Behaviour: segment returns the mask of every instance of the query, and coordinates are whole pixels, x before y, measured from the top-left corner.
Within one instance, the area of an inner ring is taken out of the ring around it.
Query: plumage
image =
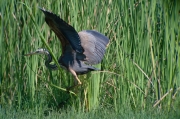
[[[40,8],[43,12],[45,15],[45,20],[46,22],[49,26],[55,33],[61,42],[62,46],[62,51],[66,50],[64,49],[66,45],[70,43],[70,44],[75,51],[80,53],[84,53],[82,52],[84,51],[81,45],[80,39],[78,34],[74,28],[68,24],[63,20],[59,17],[57,15],[45,10],[45,9]]]
[[[78,33],[80,37],[81,41],[81,45],[84,49],[84,53],[82,53],[86,56],[85,59],[83,59],[87,64],[91,64],[92,65],[100,63],[103,58],[103,55],[104,57],[106,47],[109,42],[109,39],[107,37],[100,33],[96,31],[92,30],[84,30],[86,31],[82,31]]]
[[[98,69],[89,65],[92,65],[100,63],[104,56],[107,45],[109,43],[109,39],[107,37],[100,33],[96,31],[92,30],[84,30],[78,33],[77,32],[74,28],[63,20],[58,16],[55,14],[44,9],[40,8],[43,12],[45,16],[45,20],[48,25],[54,32],[59,39],[61,43],[62,53],[58,61],[60,65],[61,66],[71,72],[71,73],[75,78],[78,82],[79,85],[82,82],[78,79],[77,75],[84,74],[89,72],[98,70]],[[45,64],[48,68],[53,69],[57,69],[57,66],[53,64],[54,65],[50,64],[52,58],[49,52],[45,49],[38,49],[38,50],[32,53],[27,54],[27,55],[38,54],[44,54],[48,57]]]

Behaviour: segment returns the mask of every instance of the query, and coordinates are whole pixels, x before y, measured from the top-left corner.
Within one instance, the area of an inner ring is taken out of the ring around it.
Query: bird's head
[[[47,50],[43,48],[40,48],[35,51],[24,55],[27,56],[39,54],[43,54],[48,55],[49,54],[48,50]]]

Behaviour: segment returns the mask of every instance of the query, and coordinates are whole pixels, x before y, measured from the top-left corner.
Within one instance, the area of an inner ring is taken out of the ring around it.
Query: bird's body
[[[81,74],[85,74],[89,72],[90,71],[99,70],[91,66],[85,64],[84,62],[77,58],[77,54],[78,53],[74,52],[69,53],[71,52],[67,53],[65,54],[67,55],[63,55],[59,58],[58,62],[68,70],[72,69],[73,70],[77,73],[76,74],[80,75]]]
[[[96,31],[92,30],[85,30],[78,33],[77,33],[75,29],[64,21],[61,18],[54,14],[50,12],[40,8],[44,13],[45,15],[45,21],[54,32],[59,39],[61,43],[62,53],[58,61],[60,65],[61,66],[71,72],[75,78],[78,82],[79,85],[82,82],[78,79],[77,75],[84,74],[89,73],[87,72],[98,70],[98,69],[89,65],[92,65],[100,63],[104,56],[106,47],[109,42],[108,38],[102,34]],[[46,54],[47,56],[47,60],[45,61],[45,65],[50,69],[57,69],[57,66],[54,64],[50,64],[52,60],[52,58],[49,52],[45,49],[38,49],[38,50],[32,53],[26,55],[39,54]]]

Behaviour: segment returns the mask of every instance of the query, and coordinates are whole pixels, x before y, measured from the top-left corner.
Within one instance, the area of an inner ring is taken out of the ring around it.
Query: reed
[[[175,110],[179,103],[180,96],[179,93],[180,87],[179,62],[180,50],[179,45],[180,35],[179,26],[180,18],[178,5],[180,5],[178,1],[167,1],[165,2],[156,0],[152,1],[137,1],[113,0],[104,1],[86,0],[80,1],[76,0],[64,1],[66,0],[52,1],[43,0],[39,2],[35,0],[18,1],[0,0],[0,24],[1,28],[0,37],[0,97],[0,102],[1,106],[7,105],[21,109],[28,108],[43,109],[45,105],[54,108],[59,108],[71,106],[75,107],[76,109],[91,110],[101,107],[109,107],[118,112],[123,106],[127,106],[133,109],[146,108],[152,107],[156,108],[158,107],[165,108],[169,110],[173,107]],[[52,51],[55,60],[60,57],[61,50],[59,41],[55,35],[50,29],[45,22],[43,13],[37,7],[43,7],[57,14],[63,19],[74,27],[78,31],[89,29],[94,29],[104,34],[110,38],[110,43],[107,49],[106,54],[101,64],[97,65],[102,71],[93,72],[89,74],[80,77],[84,85],[75,89],[69,95],[64,89],[73,84],[73,77],[68,73],[60,68],[59,71],[51,71],[46,68],[44,64],[44,57],[40,56],[24,57],[23,55],[40,47],[45,47]]]

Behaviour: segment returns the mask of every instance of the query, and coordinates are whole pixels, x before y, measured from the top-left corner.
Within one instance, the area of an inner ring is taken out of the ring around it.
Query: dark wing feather
[[[40,8],[43,12],[45,15],[45,20],[46,22],[49,26],[55,33],[60,40],[62,45],[62,49],[64,53],[65,47],[66,45],[70,43],[70,44],[75,51],[79,53],[83,53],[84,51],[84,49],[82,48],[80,39],[78,34],[74,28],[64,21],[59,17],[57,15],[45,10],[45,9]]]
[[[96,31],[92,30],[84,30],[86,31],[82,31],[78,33],[80,37],[81,41],[81,44],[84,50],[85,59],[82,59],[86,62],[84,63],[92,64],[96,64],[100,63],[104,56],[107,44],[109,43],[109,39],[107,37],[100,33]]]

